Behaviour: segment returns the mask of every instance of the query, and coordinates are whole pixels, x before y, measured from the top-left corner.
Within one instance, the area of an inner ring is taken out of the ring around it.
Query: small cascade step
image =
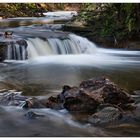
[[[93,54],[95,53],[97,48],[95,44],[91,42],[87,39],[74,34],[69,34],[65,39],[57,38],[48,38],[44,39],[38,38],[28,38],[27,40],[28,48],[27,46],[28,54],[28,58],[35,58],[41,56],[58,55],[75,54]]]

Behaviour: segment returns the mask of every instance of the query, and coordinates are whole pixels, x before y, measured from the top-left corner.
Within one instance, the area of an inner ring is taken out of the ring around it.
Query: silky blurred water
[[[4,62],[0,64],[0,89],[14,89],[22,92],[23,95],[29,96],[42,97],[40,98],[56,95],[61,92],[63,85],[78,86],[81,81],[96,77],[105,76],[109,78],[121,87],[127,90],[131,94],[133,94],[133,91],[140,90],[140,76],[140,51],[130,51],[110,49],[104,49],[95,46],[91,49],[93,53],[85,54],[54,55],[44,56],[40,56],[32,58],[28,60],[21,61],[9,60]],[[99,136],[140,136],[140,124],[139,120],[134,121],[130,122],[120,123],[116,122],[105,126],[98,127],[93,125],[78,121],[70,114],[65,110],[56,111],[49,109],[37,109],[25,110],[20,107],[4,106],[0,106],[0,136],[36,136],[34,137],[43,136],[78,136],[82,137]],[[27,39],[31,37],[33,42],[35,41],[37,42],[42,41],[41,37],[45,35],[46,28],[55,27],[54,29],[56,29],[54,22],[54,18],[56,21],[61,18],[57,16],[58,17],[43,18],[28,18],[20,19],[22,18],[8,19],[3,21],[0,21],[1,31],[10,30]],[[33,119],[29,119],[23,115],[29,111],[33,111],[40,114],[44,115],[44,117]],[[138,102],[140,101],[140,97],[138,93],[138,95],[133,95]],[[37,35],[39,39],[35,39]],[[57,28],[60,24],[57,24]],[[79,118],[83,118],[80,115]],[[79,36],[74,36],[75,38]],[[20,34],[18,33],[23,32]]]

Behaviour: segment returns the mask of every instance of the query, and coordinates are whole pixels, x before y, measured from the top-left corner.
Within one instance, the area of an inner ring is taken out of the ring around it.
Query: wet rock
[[[101,77],[101,78],[86,80],[88,81],[83,81],[80,85],[79,87],[89,92],[91,97],[101,102],[102,103],[108,103],[114,105],[116,105],[122,108],[123,109],[127,109],[131,108],[131,103],[132,103],[136,102],[134,100],[127,92],[120,88],[108,79],[104,77]]]
[[[133,116],[136,121],[140,121],[140,103],[136,104],[136,109],[132,112]]]
[[[6,31],[4,34],[5,38],[11,38],[13,33],[14,32]]]
[[[21,92],[18,92],[14,90],[10,90],[6,91],[8,90],[3,90],[3,93],[0,93],[0,104],[2,105],[19,106],[23,104],[23,102],[28,98],[26,97],[21,95]]]
[[[66,108],[68,111],[75,112],[95,112],[95,111],[97,107],[100,103],[93,98],[91,97],[90,96],[87,92],[85,92],[78,87],[71,87],[67,85],[63,86],[63,91],[55,98],[53,97],[49,98],[49,101],[52,101],[48,103],[47,107],[53,108],[57,108],[56,107],[60,109]]]
[[[64,109],[64,103],[65,103],[67,98],[72,97],[76,97],[77,95],[77,93],[79,89],[76,87],[72,87],[72,88],[69,86],[65,85],[64,87],[63,85],[63,90],[60,94],[55,97],[52,96],[47,99],[48,100],[41,101],[43,105],[44,104],[47,108],[57,109],[56,110]]]
[[[29,119],[33,119],[41,117],[44,117],[46,115],[39,114],[32,111],[28,111],[30,112],[27,112],[24,116],[28,118]]]
[[[131,120],[135,120],[136,119],[133,117],[133,113],[134,115],[139,116],[139,114],[135,110],[139,110],[139,106],[136,105],[134,100],[127,92],[120,88],[108,79],[104,77],[93,79],[92,79],[84,81],[78,86],[80,87],[71,87],[67,85],[64,85],[61,93],[56,96],[52,96],[48,98],[39,99],[37,98],[28,98],[19,94],[20,93],[13,90],[13,91],[2,90],[0,94],[0,104],[7,105],[21,105],[21,101],[22,103],[22,107],[27,109],[34,108],[49,108],[57,110],[64,109],[64,108],[75,115],[76,114],[82,115],[83,113],[88,118],[84,117],[84,120],[88,120],[88,122],[95,124],[104,124],[116,121],[125,120],[123,121]],[[37,117],[37,114],[33,112],[28,112],[25,116],[32,119]],[[88,116],[91,115],[90,117]],[[122,118],[123,115],[123,120]]]
[[[122,89],[121,89],[114,84],[106,84],[102,91],[102,98],[103,98],[105,103],[109,103],[112,104],[117,105],[123,109],[125,110],[126,108],[126,110],[130,108],[131,104],[129,103],[133,103],[135,102],[133,98],[126,92]]]
[[[69,93],[67,90],[67,96],[65,97],[64,108],[65,108],[69,111],[74,112],[86,112],[84,113],[89,112],[95,112],[97,108],[97,107],[100,103],[93,98],[90,97],[89,94],[82,90],[77,90],[75,87],[73,90],[73,87],[70,91],[69,89]],[[72,92],[72,96],[71,94]]]
[[[76,112],[80,113],[83,112],[92,114],[97,112],[100,105],[101,108],[101,105],[106,104],[110,105],[110,107],[114,107],[117,108],[123,112],[125,110],[135,110],[134,100],[127,92],[120,88],[108,79],[104,77],[102,77],[100,78],[92,79],[84,81],[78,86],[80,87],[71,87],[67,85],[63,86],[63,89],[61,93],[55,97],[52,96],[47,99],[41,99],[33,98],[26,100],[25,105],[24,103],[23,108],[51,108],[57,110],[64,109],[64,108],[71,112]]]
[[[21,39],[22,40],[17,40],[16,43],[22,45],[20,46],[25,46],[27,48],[28,45],[26,41]]]
[[[72,87],[65,85],[64,87],[63,85],[63,90],[59,97],[60,97],[61,100],[65,100],[67,98],[71,97],[75,97],[79,96],[79,88],[77,87]]]
[[[45,106],[41,103],[39,99],[35,98],[30,98],[32,99],[27,99],[24,103],[22,107],[25,109],[34,108],[45,108]]]
[[[4,61],[6,57],[5,53],[6,49],[6,45],[0,42],[0,62]]]
[[[45,102],[41,101],[44,106],[48,108],[51,108],[57,110],[64,109],[63,104],[63,103],[58,97],[54,97],[52,96],[48,98]]]
[[[104,77],[100,77],[102,78],[97,78],[86,80],[80,83],[79,87],[89,91],[89,92],[93,92],[91,91],[96,90],[102,87],[109,82],[109,79],[108,79]]]
[[[96,112],[98,106],[102,104],[109,104],[112,106],[118,107],[121,110],[134,110],[135,108],[136,107],[132,104],[135,102],[134,100],[127,92],[120,88],[108,79],[104,77],[98,77],[100,78],[96,78],[83,81],[79,86],[80,87],[71,87],[67,85],[63,86],[63,91],[58,95],[58,99],[64,104],[64,108],[72,112]],[[54,102],[57,104],[57,101]]]
[[[118,108],[112,107],[106,107],[104,108],[98,112],[96,113],[95,113],[88,118],[88,122],[92,123],[93,124],[104,124],[116,121],[121,119],[122,118],[122,114],[119,110]]]
[[[32,108],[51,108],[57,110],[63,109],[63,105],[61,101],[60,102],[59,98],[51,96],[52,97],[47,98],[49,99],[44,98],[46,99],[41,99],[33,98],[27,99],[22,107],[27,109]]]
[[[2,62],[6,59],[22,60],[23,58],[26,59],[28,58],[27,47],[27,42],[22,38],[16,35],[11,35],[14,33],[10,31],[6,31],[5,33],[0,33],[0,62]],[[10,50],[11,54],[7,54],[7,51]],[[18,47],[18,50],[15,49]],[[20,54],[20,59],[19,57]],[[11,58],[8,58],[9,57]]]
[[[119,121],[122,123],[131,123],[129,122],[133,123],[137,123],[140,122],[140,103],[136,104],[135,105],[135,109],[126,111],[127,112],[123,112],[123,118]]]

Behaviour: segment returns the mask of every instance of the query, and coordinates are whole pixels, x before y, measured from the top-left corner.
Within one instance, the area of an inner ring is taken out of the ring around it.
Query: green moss
[[[91,26],[93,30],[96,34],[97,35],[101,37],[106,36],[114,36],[118,39],[131,38],[135,35],[133,34],[138,34],[140,29],[139,28],[140,17],[139,16],[140,8],[140,4],[130,3],[119,3],[115,4],[111,3],[107,3],[103,4],[85,4],[82,9],[77,20],[82,21],[84,21],[85,25],[90,26]]]

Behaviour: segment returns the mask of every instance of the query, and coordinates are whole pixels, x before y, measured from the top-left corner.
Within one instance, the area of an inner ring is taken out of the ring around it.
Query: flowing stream
[[[0,22],[0,25],[4,25],[1,23],[6,23],[7,27],[1,27],[1,31],[11,31],[25,40],[27,44],[27,50],[25,45],[11,44],[9,43],[6,53],[7,58],[4,62],[0,64],[0,89],[15,89],[23,92],[24,95],[30,96],[45,97],[56,94],[61,92],[62,85],[70,85],[76,86],[83,80],[89,79],[98,76],[107,76],[120,86],[126,89],[131,95],[136,90],[140,90],[139,82],[140,84],[140,51],[131,51],[112,49],[104,49],[85,38],[71,33],[61,31],[61,25],[63,25],[64,21],[70,19],[74,13],[64,13],[60,12],[56,13],[47,13],[45,18],[18,18],[5,20]],[[0,106],[0,136],[140,136],[140,131],[139,122],[128,123],[124,124],[112,124],[106,127],[105,126],[101,127],[94,126],[90,124],[82,124],[81,122],[77,122],[66,110],[55,111],[50,109],[32,109],[41,114],[45,115],[45,117],[32,120],[29,120],[23,115],[28,112],[19,107],[5,106]],[[56,23],[59,19],[62,23]],[[28,56],[26,59],[26,52]]]

